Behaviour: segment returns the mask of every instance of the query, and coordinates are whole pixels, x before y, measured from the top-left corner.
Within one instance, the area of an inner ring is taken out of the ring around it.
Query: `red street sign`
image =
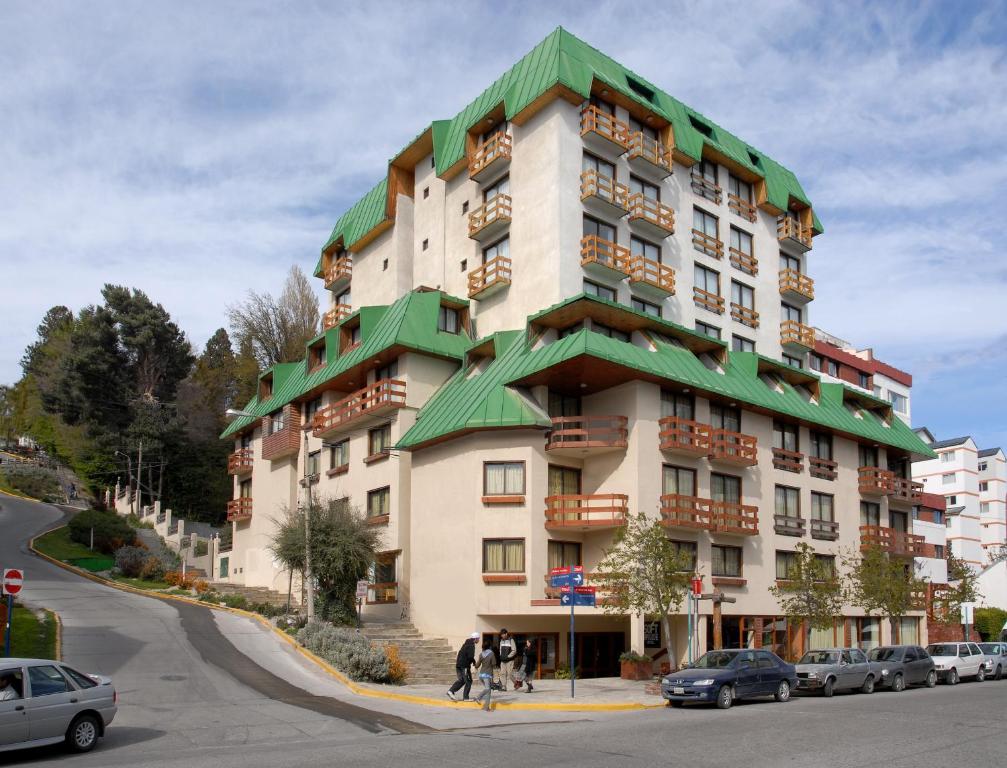
[[[692,581],[692,590],[694,595],[698,597],[702,594],[703,585],[702,578],[698,577],[694,577]]]
[[[564,575],[570,573],[570,567],[558,567],[550,569],[550,575]]]
[[[590,586],[578,586],[574,588],[574,592],[582,594],[592,594],[596,593],[596,587]]]
[[[23,571],[16,569],[5,569],[3,573],[2,589],[2,593],[6,595],[16,595],[21,591],[23,582]]]

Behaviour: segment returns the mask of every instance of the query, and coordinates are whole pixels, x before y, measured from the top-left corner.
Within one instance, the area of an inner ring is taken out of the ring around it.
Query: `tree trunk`
[[[675,654],[671,631],[671,627],[669,615],[666,610],[662,615],[662,624],[664,632],[669,663],[672,671],[678,668],[678,661],[677,654]]]

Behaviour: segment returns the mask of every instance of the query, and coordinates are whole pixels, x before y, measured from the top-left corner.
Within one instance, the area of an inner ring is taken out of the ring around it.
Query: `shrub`
[[[114,513],[91,510],[86,510],[74,516],[68,523],[69,535],[72,540],[85,546],[89,546],[93,530],[94,547],[97,551],[111,555],[119,548],[133,545],[136,539],[135,533],[125,521]]]
[[[216,604],[221,602],[221,597],[215,590],[205,590],[197,594],[197,599],[203,602],[213,603]]]
[[[207,555],[208,551],[208,541],[201,539],[196,542],[194,549],[194,557],[201,557]]]
[[[985,608],[976,608],[974,612],[974,625],[976,630],[982,637],[984,641],[991,642],[995,642],[999,640],[1002,629],[1007,621],[1007,611],[998,608],[989,607]]]
[[[389,682],[400,684],[404,682],[408,675],[409,671],[408,664],[400,657],[398,647],[393,644],[385,646],[385,651],[388,663],[388,676]]]
[[[138,577],[145,560],[150,556],[146,549],[133,546],[125,546],[115,550],[115,561],[116,567],[123,576],[134,578]]]
[[[164,567],[160,559],[155,556],[148,556],[143,562],[140,571],[140,578],[150,581],[159,581],[164,577],[165,573]]]
[[[620,654],[619,659],[620,662],[651,662],[652,658],[645,654],[639,654],[633,651],[627,651]]]
[[[297,633],[297,639],[305,647],[330,663],[337,669],[356,681],[388,682],[390,680],[389,661],[384,649],[372,646],[364,636],[353,630],[321,622],[314,622],[307,625]]]
[[[221,598],[221,600],[227,607],[245,610],[248,610],[248,601],[243,595],[226,595]]]
[[[187,574],[183,575],[181,571],[171,570],[163,573],[163,578],[169,585],[178,587],[187,590],[192,589],[198,579],[193,574]]]
[[[209,586],[207,581],[203,579],[196,579],[193,584],[193,589],[199,594],[204,593],[208,591]]]
[[[8,485],[15,490],[26,495],[48,502],[61,503],[65,501],[63,490],[56,473],[52,470],[31,466],[10,466],[3,471]]]

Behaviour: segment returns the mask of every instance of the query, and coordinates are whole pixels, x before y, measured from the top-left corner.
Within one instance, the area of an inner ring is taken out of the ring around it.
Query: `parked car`
[[[859,690],[865,693],[872,693],[876,684],[880,679],[882,671],[881,665],[871,663],[861,649],[853,648],[835,648],[809,651],[795,665],[798,690],[819,691],[826,697],[831,697],[836,690]]]
[[[73,751],[86,752],[92,750],[117,713],[117,695],[110,678],[92,674],[83,674],[61,662],[49,660],[12,658],[0,660],[0,752],[63,742]]]
[[[787,701],[797,683],[795,668],[767,650],[726,649],[707,652],[690,666],[666,676],[662,681],[662,696],[675,708],[689,702],[715,703],[720,709],[728,709],[736,699],[772,696],[779,702]]]
[[[929,645],[927,649],[934,662],[938,678],[950,685],[955,685],[964,677],[973,677],[980,682],[984,681],[986,676],[985,659],[977,644],[966,642],[937,643]]]
[[[992,676],[994,680],[1001,680],[1007,670],[1007,643],[1000,643],[978,643],[979,647],[983,654],[986,662],[986,677]]]
[[[875,648],[868,653],[869,660],[880,668],[880,675],[875,683],[877,688],[888,688],[896,692],[900,692],[910,685],[925,685],[933,689],[937,682],[937,673],[934,661],[924,648],[913,645],[894,645]]]

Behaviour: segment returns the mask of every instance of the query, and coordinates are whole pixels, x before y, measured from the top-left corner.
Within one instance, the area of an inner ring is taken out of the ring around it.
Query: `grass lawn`
[[[133,578],[121,576],[112,577],[114,581],[140,589],[158,590],[162,589],[166,589],[170,586],[166,581],[152,580],[146,580],[138,578]]]
[[[114,558],[93,551],[69,538],[69,528],[62,527],[35,539],[35,547],[41,552],[54,558],[93,572],[107,570],[114,566]]]
[[[57,627],[54,614],[50,611],[43,611],[41,620],[35,612],[21,606],[15,605],[14,615],[12,625],[11,649],[12,657],[54,659],[56,641]]]

